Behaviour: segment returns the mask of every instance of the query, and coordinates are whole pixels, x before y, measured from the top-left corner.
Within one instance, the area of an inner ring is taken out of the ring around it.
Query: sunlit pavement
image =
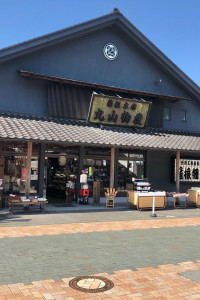
[[[56,299],[61,300],[66,299],[70,300],[77,299],[200,299],[200,256],[199,252],[200,240],[200,216],[199,209],[181,209],[157,211],[158,218],[150,218],[150,211],[140,212],[127,210],[98,212],[42,214],[19,214],[8,217],[5,211],[0,214],[0,300],[15,299]],[[77,276],[92,275],[95,274],[105,277],[114,283],[114,287],[107,291],[99,293],[87,293],[76,290],[69,286],[69,280]]]

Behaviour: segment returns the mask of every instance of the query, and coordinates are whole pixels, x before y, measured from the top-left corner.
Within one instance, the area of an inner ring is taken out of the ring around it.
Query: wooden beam
[[[31,175],[31,166],[32,150],[32,142],[28,142],[27,145],[27,153],[26,170],[26,177],[25,192],[25,196],[28,197],[29,197],[30,191]]]
[[[152,97],[156,98],[169,100],[174,101],[183,101],[181,100],[191,101],[191,99],[189,98],[173,96],[161,94],[145,92],[145,91],[134,90],[123,88],[112,86],[102,85],[95,83],[85,82],[71,79],[53,76],[38,73],[30,72],[22,70],[18,70],[19,74],[24,77],[33,78],[44,80],[61,83],[65,83],[73,85],[88,87],[94,89],[107,90],[120,93],[126,93],[131,95],[135,95],[143,97]]]
[[[114,171],[115,167],[114,169],[115,163],[115,148],[111,148],[111,152],[110,165],[110,188],[114,188]]]
[[[176,192],[179,193],[180,191],[180,178],[179,174],[180,175],[179,171],[180,165],[180,151],[177,151],[176,154]]]

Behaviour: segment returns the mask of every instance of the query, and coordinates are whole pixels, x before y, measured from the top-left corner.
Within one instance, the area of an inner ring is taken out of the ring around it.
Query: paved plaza
[[[66,299],[70,300],[83,299],[118,299],[122,300],[133,299],[200,299],[200,255],[199,251],[200,241],[200,210],[196,208],[186,209],[169,209],[157,211],[157,218],[151,218],[149,211],[139,212],[135,210],[120,209],[122,210],[86,211],[73,213],[67,212],[63,213],[50,211],[46,214],[34,213],[20,213],[10,216],[6,210],[0,211],[0,300],[17,299],[44,299],[49,300],[54,299],[61,300]],[[76,290],[69,286],[69,282],[72,278],[86,275],[96,275],[105,277],[114,283],[114,288],[100,293],[87,293]]]

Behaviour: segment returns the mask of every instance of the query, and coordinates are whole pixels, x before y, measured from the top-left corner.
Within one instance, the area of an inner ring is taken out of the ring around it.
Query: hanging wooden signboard
[[[88,117],[88,121],[94,123],[98,123],[110,125],[120,126],[143,127],[145,126],[147,119],[151,103],[150,102],[134,99],[130,99],[115,97],[101,95],[93,93],[91,101],[90,106]]]

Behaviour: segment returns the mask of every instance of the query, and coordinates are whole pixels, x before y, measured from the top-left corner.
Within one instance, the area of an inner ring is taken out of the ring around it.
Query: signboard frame
[[[183,167],[184,167],[182,171],[182,176],[178,175],[180,176],[180,177],[179,181],[183,183],[199,183],[200,181],[200,158],[195,158],[197,157],[191,158],[187,158],[189,157],[182,158],[181,156],[180,160],[180,164],[179,171],[182,166],[182,162],[184,162]],[[173,181],[176,182],[176,159],[177,158],[173,157]],[[197,167],[199,171],[198,176],[199,177],[198,179],[194,179],[193,176],[193,169],[196,167]],[[190,169],[190,173],[188,171],[188,174],[186,173],[188,168]],[[191,177],[191,179],[188,179],[184,177],[189,177],[189,174]],[[196,165],[195,164],[194,166],[194,162],[196,162]],[[186,165],[185,162],[187,162],[188,163]],[[182,180],[181,176],[182,177],[184,178]],[[189,165],[188,162],[190,162],[190,163]],[[192,161],[193,163],[193,164],[191,164]],[[198,161],[198,166],[197,164]],[[187,169],[185,168],[188,167]],[[179,173],[180,175],[180,170]]]
[[[148,122],[151,106],[152,102],[144,100],[126,98],[122,98],[114,96],[105,95],[101,95],[94,92],[93,92],[90,103],[87,121],[90,123],[97,124],[101,124],[107,126],[124,127],[128,127],[135,128],[133,127],[140,128],[145,128]],[[131,122],[129,125],[128,123],[122,124],[115,123],[107,121],[100,121],[102,120],[93,121],[91,120],[93,107],[94,101],[97,101],[95,100],[99,98],[100,102],[102,98],[108,101],[110,100],[112,101],[123,102],[121,101],[126,102],[131,105],[135,104],[136,103],[148,105],[148,109],[146,114],[146,118],[144,123],[143,126],[140,126]]]

